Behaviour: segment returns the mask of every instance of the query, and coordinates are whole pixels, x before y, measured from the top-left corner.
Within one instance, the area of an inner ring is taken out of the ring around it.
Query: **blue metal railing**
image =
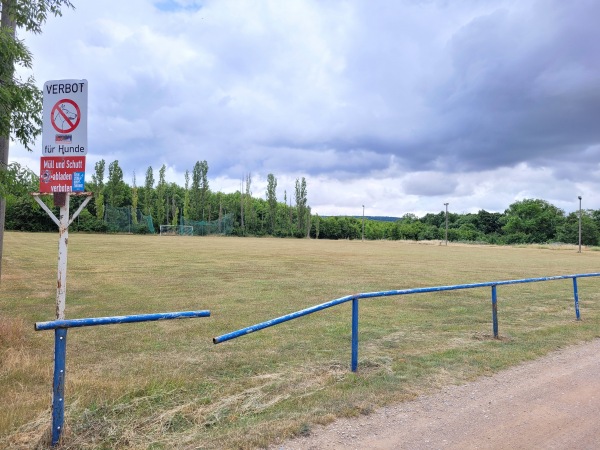
[[[66,367],[66,341],[68,328],[103,325],[141,322],[189,318],[210,317],[210,311],[204,310],[200,311],[193,311],[175,312],[121,316],[59,320],[35,323],[35,331],[55,329],[55,350],[53,384],[52,417],[52,437],[51,446],[58,445],[63,430],[64,418],[64,402]]]
[[[91,326],[141,322],[165,320],[189,318],[206,317],[210,317],[210,311],[186,311],[184,312],[174,312],[136,315],[93,318],[88,318],[50,321],[46,322],[38,322],[34,325],[36,331],[64,328],[70,328]]]
[[[574,297],[574,304],[576,319],[580,321],[579,301],[577,283],[577,278],[598,277],[600,273],[588,273],[584,274],[563,275],[546,277],[465,284],[397,290],[363,293],[346,296],[273,319],[250,326],[213,338],[213,343],[218,344],[233,339],[291,320],[344,303],[352,301],[352,324],[351,357],[351,370],[356,373],[358,365],[358,299],[435,292],[487,287],[491,287],[492,303],[492,317],[494,338],[498,338],[497,297],[497,286],[556,280],[567,279],[573,279]]]

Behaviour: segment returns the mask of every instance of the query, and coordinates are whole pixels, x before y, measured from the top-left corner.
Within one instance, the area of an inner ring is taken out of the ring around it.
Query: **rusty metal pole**
[[[59,194],[54,194],[54,201],[55,205],[60,207],[59,218],[59,232],[58,255],[57,291],[56,298],[56,320],[65,320],[66,296],[67,264],[68,236],[69,218],[69,203],[70,195],[67,193],[61,193]]]
[[[497,287],[496,285],[492,285],[492,312],[493,330],[493,334],[495,339],[499,339],[498,328],[497,305]]]
[[[53,385],[52,418],[52,446],[58,445],[63,431],[64,413],[64,400],[66,369],[66,345],[67,329],[57,329],[55,332],[55,355]],[[60,207],[59,218],[58,270],[57,279],[56,310],[56,320],[65,320],[66,296],[67,260],[68,230],[69,224],[69,205],[70,195],[67,193],[54,193],[54,205]]]
[[[36,201],[49,216],[59,228],[58,263],[56,306],[56,320],[65,320],[66,296],[67,258],[68,232],[68,227],[92,198],[92,193],[88,192],[76,193],[68,192],[70,193],[54,193],[54,206],[59,206],[59,218],[56,217],[52,211],[40,198],[40,193],[32,193]],[[79,195],[87,197],[81,204],[77,211],[75,211],[72,217],[69,217],[70,195]]]

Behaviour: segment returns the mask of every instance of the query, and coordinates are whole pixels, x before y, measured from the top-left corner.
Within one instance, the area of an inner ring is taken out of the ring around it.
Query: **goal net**
[[[210,221],[196,221],[183,218],[183,224],[193,227],[193,234],[197,236],[220,235],[231,235],[233,230],[234,221],[233,214],[228,213],[216,220]]]
[[[160,236],[193,236],[193,227],[186,225],[160,225]]]

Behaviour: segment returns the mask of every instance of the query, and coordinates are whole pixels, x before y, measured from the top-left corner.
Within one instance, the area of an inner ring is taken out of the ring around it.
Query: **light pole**
[[[581,206],[582,196],[578,196],[579,202],[579,221],[578,238],[578,242],[579,246],[578,249],[578,253],[581,253],[582,235],[582,211]]]
[[[364,233],[365,219],[364,210],[365,206],[363,204],[362,206],[363,210],[362,225],[362,235],[361,240],[364,241]]]
[[[444,203],[445,207],[445,244],[447,247],[448,241],[448,207],[449,203]]]

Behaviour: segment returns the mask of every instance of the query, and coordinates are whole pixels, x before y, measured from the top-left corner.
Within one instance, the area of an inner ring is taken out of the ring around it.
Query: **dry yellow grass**
[[[255,448],[297,433],[309,432],[312,424],[368,412],[388,402],[400,401],[447,384],[465,381],[574,342],[599,336],[598,278],[579,280],[582,322],[574,321],[571,280],[498,287],[500,340],[491,339],[490,289],[413,295],[360,301],[359,374],[350,373],[350,307],[349,303],[215,346],[211,338],[215,336],[352,293],[599,271],[600,253],[587,251],[579,255],[574,248],[439,245],[433,243],[330,241],[275,239],[92,235],[70,234],[66,316],[72,318],[205,309],[212,310],[210,318],[74,329],[68,333],[65,448]],[[32,331],[34,321],[53,320],[56,279],[57,234],[6,233],[0,306],[0,404],[15,406],[0,410],[0,441],[12,448],[31,448],[46,439],[50,416],[53,333]]]

